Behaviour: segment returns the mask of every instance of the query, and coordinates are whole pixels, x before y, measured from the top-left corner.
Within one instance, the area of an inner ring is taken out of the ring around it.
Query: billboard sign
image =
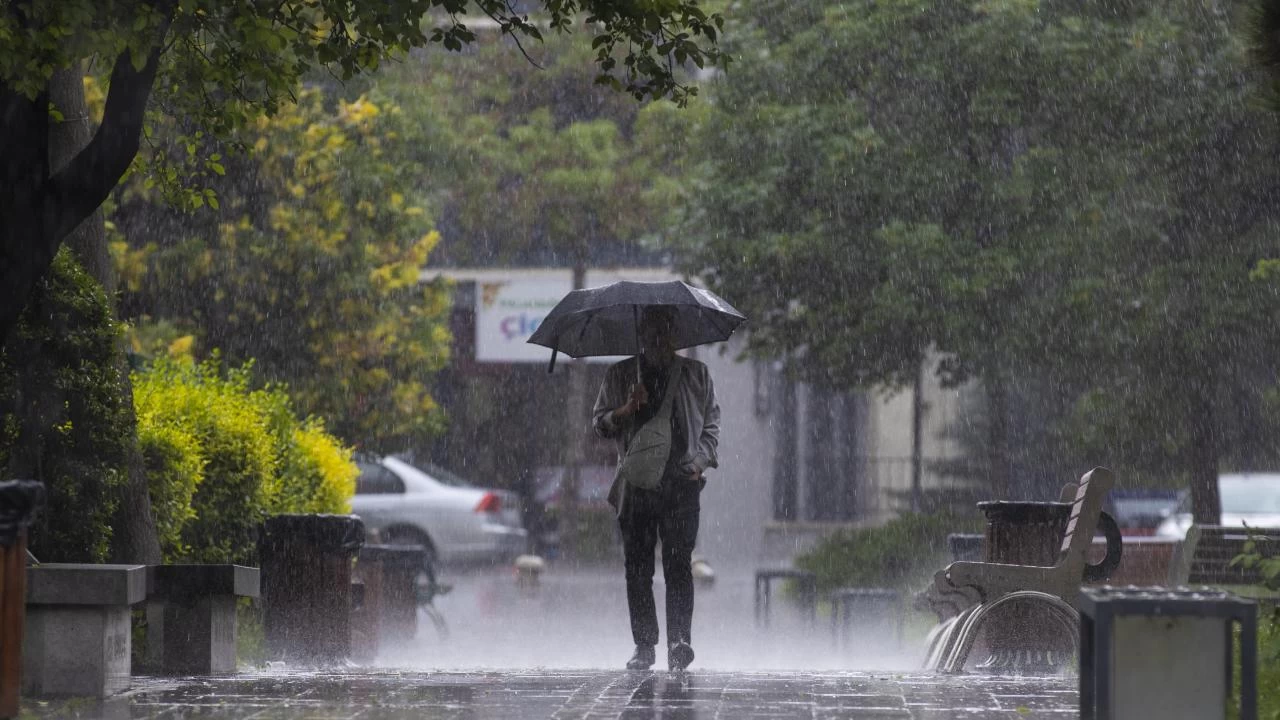
[[[476,360],[480,362],[507,363],[548,363],[552,352],[547,348],[526,342],[549,312],[572,288],[571,275],[567,272],[561,277],[543,277],[478,280],[476,290]],[[618,358],[587,358],[593,362],[615,362]]]

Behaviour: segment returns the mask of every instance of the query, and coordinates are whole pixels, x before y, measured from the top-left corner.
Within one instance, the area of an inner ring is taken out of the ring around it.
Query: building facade
[[[948,471],[965,453],[953,430],[971,403],[968,389],[942,389],[926,369],[916,403],[916,390],[848,392],[810,386],[787,378],[782,361],[743,358],[749,323],[727,342],[681,352],[710,366],[722,412],[719,468],[709,473],[703,500],[698,554],[719,567],[783,564],[834,529],[880,524],[939,492],[963,491],[968,487]],[[554,372],[548,373],[549,350],[524,343],[548,309],[572,287],[569,269],[497,269],[424,271],[424,281],[443,275],[455,283],[455,367],[442,378],[441,401],[451,416],[467,427],[439,461],[450,466],[475,462],[477,471],[499,476],[498,484],[516,489],[541,502],[555,502],[555,488],[571,443],[583,442],[581,496],[585,506],[598,506],[613,463],[613,447],[587,434],[589,408],[609,359],[584,364],[585,398],[575,399],[566,378],[573,364],[562,358]],[[587,271],[586,286],[591,287],[622,279],[658,281],[678,278],[666,270],[621,268]],[[470,405],[486,394],[502,398],[488,404],[507,410],[476,418]],[[476,431],[487,422],[492,433]]]

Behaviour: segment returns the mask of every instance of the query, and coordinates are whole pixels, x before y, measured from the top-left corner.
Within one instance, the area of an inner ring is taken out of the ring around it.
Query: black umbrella
[[[621,281],[606,286],[571,291],[544,318],[527,342],[553,349],[549,371],[554,368],[557,351],[575,357],[640,354],[639,321],[642,310],[650,306],[668,306],[675,311],[674,340],[677,349],[727,340],[746,317],[710,291],[692,286],[680,281],[654,282]]]

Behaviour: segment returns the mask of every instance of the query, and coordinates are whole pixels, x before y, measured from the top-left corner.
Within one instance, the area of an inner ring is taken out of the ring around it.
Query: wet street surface
[[[39,705],[27,703],[25,709],[39,717],[93,720],[216,718],[244,720],[342,720],[527,719],[640,720],[646,718],[701,720],[747,718],[979,720],[1076,717],[1074,682],[1065,679],[1015,680],[994,678],[823,672],[760,673],[690,672],[683,675],[663,672],[518,671],[457,673],[406,673],[371,671],[346,674],[260,674],[221,679],[161,680],[140,678],[134,690],[100,704],[77,701]]]

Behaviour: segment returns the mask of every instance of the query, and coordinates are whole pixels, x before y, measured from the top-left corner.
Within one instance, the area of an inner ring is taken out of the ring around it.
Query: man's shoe
[[[626,669],[631,670],[645,670],[650,668],[656,661],[656,655],[654,646],[650,645],[637,645],[634,654],[626,663]]]
[[[675,671],[682,671],[688,667],[694,659],[694,652],[691,646],[687,642],[680,641],[670,645],[668,656],[668,661],[669,669]]]

